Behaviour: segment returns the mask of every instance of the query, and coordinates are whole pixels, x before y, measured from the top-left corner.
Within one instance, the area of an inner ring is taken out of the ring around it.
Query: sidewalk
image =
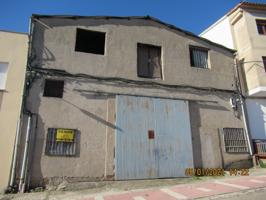
[[[104,200],[130,200],[128,199],[137,200],[163,200],[184,199],[188,199],[208,197],[215,195],[219,195],[229,193],[241,192],[251,190],[255,190],[259,188],[266,188],[266,170],[263,169],[250,170],[250,176],[233,176],[227,175],[223,177],[203,177],[199,180],[187,179],[187,183],[171,185],[171,183],[179,179],[172,179],[172,182],[168,180],[150,180],[146,182],[150,183],[146,187],[143,185],[142,189],[133,189],[136,188],[141,188],[137,185],[138,181],[130,181],[120,182],[115,186],[110,185],[104,188],[99,188],[97,190],[85,190],[68,192],[62,191],[47,191],[43,192],[13,195],[8,195],[0,196],[0,198],[4,199],[27,200],[40,200],[44,199],[55,200]],[[156,182],[157,187],[151,187],[147,189],[150,184]],[[123,184],[127,187],[120,187],[119,184]],[[132,182],[134,183],[130,188]],[[129,190],[131,191],[124,191]]]

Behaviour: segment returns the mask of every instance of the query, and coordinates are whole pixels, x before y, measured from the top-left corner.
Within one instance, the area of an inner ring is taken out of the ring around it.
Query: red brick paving
[[[140,191],[136,191],[124,192],[120,194],[119,193],[110,195],[104,195],[101,199],[108,200],[133,200],[137,199],[154,200],[171,200],[178,199],[172,196],[178,195],[176,196],[182,195],[189,199],[197,198],[201,197],[205,197],[219,194],[236,192],[244,189],[239,189],[234,187],[218,184],[216,184],[214,180],[210,180],[212,181],[198,183],[194,184],[186,184],[174,186],[166,187],[173,194],[168,194],[165,192],[160,190],[160,188]],[[238,177],[231,179],[219,179],[219,181],[240,186],[249,187],[249,189],[254,189],[260,187],[266,187],[266,175],[264,176]],[[249,180],[254,180],[265,181],[262,183],[256,183]],[[198,188],[204,188],[199,190]],[[100,198],[95,198],[96,200]]]

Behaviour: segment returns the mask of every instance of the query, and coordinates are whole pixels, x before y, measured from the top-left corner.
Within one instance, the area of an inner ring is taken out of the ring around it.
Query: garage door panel
[[[174,177],[184,176],[185,168],[193,166],[192,149],[190,127],[188,111],[188,105],[186,101],[171,100],[154,98],[125,96],[119,95],[116,100],[116,123],[118,127],[121,127],[121,130],[116,130],[116,152],[115,161],[116,179],[140,179],[151,178]],[[154,138],[149,138],[149,130],[154,132]]]

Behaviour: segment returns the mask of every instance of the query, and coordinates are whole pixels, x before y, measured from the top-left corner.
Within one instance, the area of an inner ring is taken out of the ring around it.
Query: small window
[[[208,68],[208,49],[201,47],[191,46],[189,47],[190,55],[190,59],[191,65],[192,67],[203,68]]]
[[[266,56],[263,56],[262,58],[265,71],[266,73]]]
[[[248,151],[247,140],[246,138],[244,129],[240,128],[223,128],[224,140],[225,147],[225,151],[229,153],[247,153]]]
[[[7,71],[8,67],[8,63],[6,63],[0,62],[0,90],[4,90],[6,87]]]
[[[148,45],[144,44],[138,44],[137,49],[137,72],[139,77],[150,78],[162,78],[161,61],[161,47],[157,46]]]
[[[53,97],[62,98],[63,96],[64,85],[64,81],[60,80],[52,80],[46,79],[45,82],[44,91],[43,96],[48,97]]]
[[[105,47],[105,33],[101,32],[92,31],[81,29],[78,28],[76,34],[76,40],[75,51],[89,53],[95,54],[99,54],[104,55]]]
[[[46,141],[45,155],[56,156],[73,156],[77,155],[77,149],[76,151],[77,143],[77,130],[70,129],[48,128],[47,136]]]
[[[259,35],[260,34],[266,35],[266,20],[256,20],[256,22]]]

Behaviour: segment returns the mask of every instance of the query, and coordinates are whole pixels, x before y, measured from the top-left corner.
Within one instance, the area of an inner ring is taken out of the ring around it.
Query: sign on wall
[[[56,141],[59,142],[73,142],[74,140],[74,130],[70,129],[57,129],[56,132]]]
[[[77,147],[79,142],[78,135],[79,134],[78,130],[73,129],[55,128],[48,128],[47,136],[46,141],[46,145],[45,154],[51,156],[76,156],[77,154]]]

